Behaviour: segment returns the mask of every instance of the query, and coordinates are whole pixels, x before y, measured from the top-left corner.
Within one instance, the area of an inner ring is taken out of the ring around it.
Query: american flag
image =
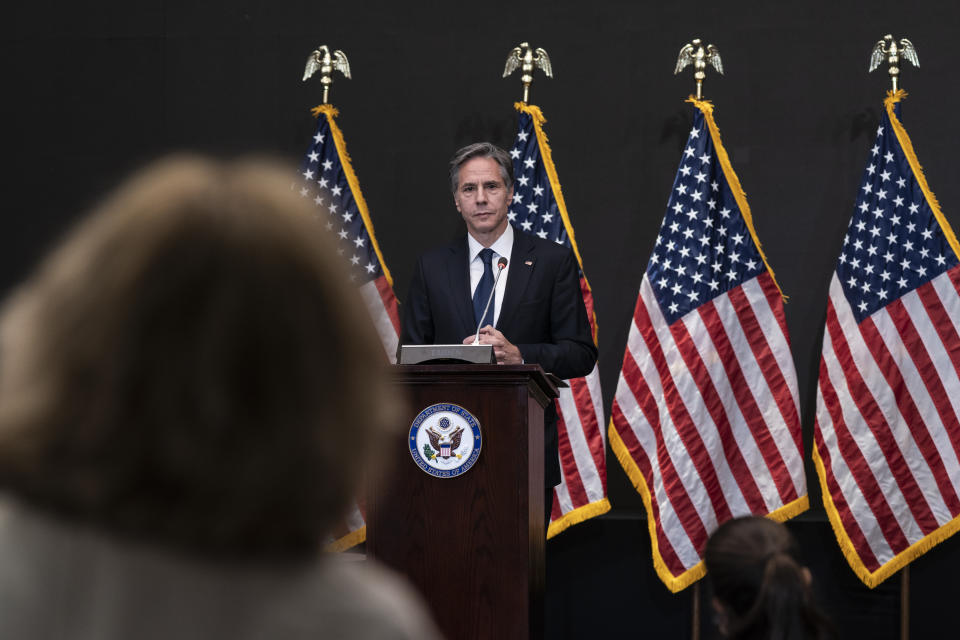
[[[889,94],[830,286],[818,385],[814,459],[823,489],[824,504],[843,551],[855,572],[871,588],[960,528],[960,377],[960,276],[957,241],[926,182],[905,130],[898,119],[903,91]]]
[[[746,514],[767,515],[781,521],[807,509],[796,375],[784,317],[781,294],[759,248],[745,196],[720,141],[710,102],[691,100],[698,108],[650,260],[642,279],[614,401],[610,429],[611,446],[644,499],[648,517],[655,569],[670,591],[679,591],[704,575],[701,553],[709,534],[723,521]]]
[[[608,511],[610,507],[606,492],[606,471],[602,397],[597,366],[587,377],[568,380],[569,388],[561,389],[557,401],[559,455],[563,481],[555,487],[547,538],[552,537],[572,525]],[[580,285],[595,342],[597,327],[591,290],[582,269],[582,263],[543,126],[545,119],[537,106],[516,102],[519,114],[518,131],[514,146],[510,150],[515,170],[514,198],[507,217],[517,229],[574,249],[580,268]]]
[[[350,278],[358,287],[391,363],[395,362],[399,332],[399,319],[397,303],[392,287],[392,280],[377,243],[368,210],[350,161],[342,133],[334,120],[339,111],[325,103],[311,111],[317,119],[317,128],[300,167],[301,181],[296,187],[302,197],[312,200],[315,206],[318,223],[336,238],[338,252],[350,267]],[[361,505],[354,504],[347,518],[337,528],[327,546],[333,550],[344,550],[365,540],[365,523]]]

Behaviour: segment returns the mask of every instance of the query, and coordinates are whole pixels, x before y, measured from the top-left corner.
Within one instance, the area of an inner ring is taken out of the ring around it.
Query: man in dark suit
[[[402,312],[401,344],[443,344],[472,342],[479,326],[481,343],[493,345],[498,364],[534,363],[563,379],[585,376],[593,369],[597,356],[581,294],[577,261],[571,249],[514,229],[508,222],[508,210],[513,198],[513,163],[508,153],[489,143],[477,143],[460,149],[451,161],[450,175],[455,205],[466,223],[468,235],[450,245],[429,251],[419,259]],[[547,492],[546,511],[550,510],[552,487],[561,481],[557,444],[556,412],[552,402],[545,412],[545,485]],[[493,274],[499,257],[509,258],[496,286],[494,303],[483,313],[495,279]]]

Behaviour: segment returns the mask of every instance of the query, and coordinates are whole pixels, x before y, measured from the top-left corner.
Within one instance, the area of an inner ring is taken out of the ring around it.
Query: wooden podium
[[[447,365],[396,365],[395,381],[404,388],[410,401],[408,414],[403,417],[404,439],[391,445],[386,475],[369,493],[367,501],[367,553],[408,577],[427,599],[435,619],[447,638],[512,640],[543,637],[543,609],[545,542],[544,520],[543,409],[558,393],[539,365]],[[457,477],[433,478],[416,465],[408,447],[410,426],[421,410],[438,403],[456,404],[468,410],[479,422],[482,435],[481,452],[472,468]]]

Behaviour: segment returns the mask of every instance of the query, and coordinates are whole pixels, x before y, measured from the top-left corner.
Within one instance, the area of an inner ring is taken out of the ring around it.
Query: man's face
[[[494,241],[506,229],[508,208],[512,201],[513,188],[507,189],[502,178],[499,165],[493,158],[477,157],[469,160],[460,167],[458,188],[454,196],[457,209],[461,214],[471,235],[481,243]]]

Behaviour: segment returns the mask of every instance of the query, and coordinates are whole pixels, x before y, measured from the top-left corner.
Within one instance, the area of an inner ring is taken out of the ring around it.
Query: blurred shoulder
[[[372,560],[353,558],[352,554],[341,554],[325,559],[317,584],[326,612],[324,625],[331,637],[347,637],[361,639],[408,639],[439,640],[441,636],[430,617],[425,603],[421,597],[405,579]]]

